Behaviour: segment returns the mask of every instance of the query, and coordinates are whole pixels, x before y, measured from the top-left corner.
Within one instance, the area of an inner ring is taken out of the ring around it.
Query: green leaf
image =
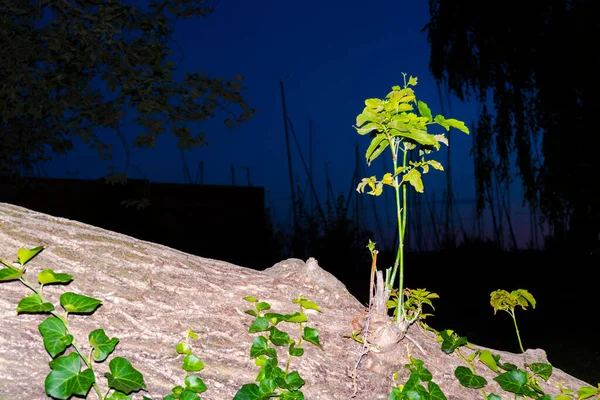
[[[72,344],[73,336],[66,333],[66,326],[59,318],[53,317],[49,317],[37,326],[43,338],[44,346],[52,358],[54,358]]]
[[[388,397],[388,400],[402,400],[404,397],[404,395],[398,387],[393,387]]]
[[[519,368],[515,365],[510,363],[498,363],[498,366],[506,371],[513,371],[518,369]]]
[[[302,299],[300,302],[300,304],[303,308],[308,309],[312,309],[317,311],[322,312],[321,308],[315,303],[311,301],[305,300],[307,299]]]
[[[195,393],[201,393],[207,390],[207,387],[203,381],[199,376],[195,375],[189,375],[185,377],[184,382],[186,386],[187,389]]]
[[[533,363],[531,364],[526,364],[531,370],[533,373],[539,376],[545,381],[549,380],[548,379],[552,374],[552,365],[545,363]]]
[[[35,293],[21,299],[16,309],[17,313],[34,313],[49,312],[54,310],[53,304],[48,302],[44,302],[40,295]]]
[[[501,387],[505,390],[513,393],[522,394],[524,386],[527,384],[527,375],[524,371],[518,370],[514,370],[503,373],[493,379],[499,383]]]
[[[271,308],[270,304],[266,302],[259,302],[259,303],[255,305],[256,309],[259,311],[267,310]]]
[[[31,249],[20,248],[17,253],[17,256],[19,264],[24,265],[43,250],[44,248],[43,246],[39,246]]]
[[[295,342],[292,341],[288,350],[289,355],[299,357],[303,355],[304,353],[304,349],[300,347],[295,347]]]
[[[200,400],[200,398],[197,394],[192,391],[188,389],[183,389],[177,398],[179,400]]]
[[[252,384],[244,384],[236,393],[233,400],[258,400],[263,398],[259,387],[255,384],[251,383]]]
[[[24,272],[24,270],[11,268],[3,268],[1,269],[0,270],[0,281],[8,281],[20,279]]]
[[[389,142],[385,134],[378,134],[373,139],[367,150],[365,155],[367,164],[370,165],[371,162],[376,158],[389,146]]]
[[[192,354],[192,352],[191,348],[188,343],[184,342],[178,342],[176,346],[176,352],[179,354]]]
[[[251,333],[260,332],[268,330],[269,326],[269,322],[267,318],[261,317],[257,317],[254,322],[250,325],[248,332]]]
[[[429,370],[424,367],[424,363],[422,360],[411,357],[410,359],[411,363],[406,365],[409,370],[417,376],[420,381],[427,382],[431,381],[432,375]]]
[[[110,396],[105,399],[108,400],[131,400],[131,396],[129,396],[121,392],[117,391],[113,391]]]
[[[490,394],[487,396],[487,400],[502,400],[500,396],[495,394]]]
[[[56,273],[50,269],[45,269],[38,274],[38,281],[40,284],[63,283],[69,282],[69,281],[73,280],[73,276],[68,274],[60,273]]]
[[[426,103],[420,100],[418,102],[418,109],[421,116],[427,118],[428,121],[434,120],[433,119],[431,111]]]
[[[276,325],[280,322],[285,320],[285,318],[287,315],[285,316],[281,314],[277,313],[266,313],[262,316],[267,319],[271,324]]]
[[[322,347],[319,341],[319,334],[318,330],[308,327],[304,327],[303,336],[304,340],[305,340],[317,346],[322,349]]]
[[[479,355],[479,360],[495,372],[498,372],[498,367],[496,363],[496,360],[492,354],[489,350],[483,350]]]
[[[487,384],[487,380],[483,377],[474,374],[469,368],[462,366],[458,366],[455,370],[455,375],[461,384],[466,387],[477,389],[482,387]]]
[[[306,314],[298,312],[297,312],[293,314],[286,314],[283,318],[286,322],[295,323],[302,323],[307,321],[308,319],[306,315]]]
[[[300,391],[293,391],[291,392],[284,392],[280,395],[280,399],[283,400],[304,400],[305,398],[302,392]]]
[[[357,116],[356,119],[356,126],[359,127],[368,122],[377,122],[378,118],[377,113],[367,108],[365,108],[362,113]]]
[[[91,313],[101,304],[100,300],[71,292],[65,292],[60,297],[60,303],[65,310],[70,313]]]
[[[244,300],[255,303],[259,301],[253,296],[247,296],[242,299]]]
[[[358,134],[363,135],[369,134],[370,133],[374,131],[377,133],[382,133],[383,131],[383,127],[380,123],[376,122],[370,122],[359,128],[354,128],[356,129]]]
[[[302,379],[297,371],[294,371],[287,374],[287,376],[277,379],[277,384],[280,388],[285,389],[292,391],[299,390],[306,382]]]
[[[440,388],[435,382],[429,380],[428,385],[428,390],[430,395],[430,399],[433,400],[447,400],[447,398]]]
[[[445,353],[450,354],[457,348],[467,344],[468,342],[466,337],[455,337],[449,330],[445,330],[440,332],[439,336],[443,339],[441,348]]]
[[[275,380],[280,377],[284,376],[284,373],[281,368],[278,367],[278,362],[276,358],[269,358],[271,359],[266,359],[264,365],[262,366],[256,379],[258,381],[262,381],[268,379]]]
[[[417,192],[422,193],[424,190],[424,186],[421,177],[421,173],[415,168],[414,168],[410,170],[405,174],[404,174],[400,183],[408,182],[414,187]]]
[[[192,339],[198,339],[198,334],[193,331],[189,328],[187,330],[187,336],[191,338]]]
[[[109,339],[105,333],[103,329],[98,329],[91,332],[88,336],[90,344],[93,350],[92,354],[94,361],[98,362],[102,362],[107,358],[110,353],[112,353],[119,340],[118,338]]]
[[[263,336],[258,336],[253,339],[253,343],[250,350],[250,358],[254,358],[262,355],[266,355],[270,357],[276,357],[277,355],[276,350],[270,347],[269,348],[268,340]]]
[[[289,334],[280,330],[273,326],[269,328],[270,333],[269,338],[269,339],[274,345],[279,346],[286,346],[290,343],[290,339]]]
[[[376,98],[369,98],[371,99],[366,99],[365,102],[364,102],[367,107],[374,109],[382,108],[384,103],[382,99]]]
[[[199,371],[205,368],[203,363],[199,358],[192,354],[187,354],[184,358],[182,368],[186,371]]]
[[[418,78],[416,77],[410,76],[408,81],[407,86],[416,86],[417,84]]]
[[[105,377],[107,378],[109,387],[113,389],[118,390],[126,394],[146,388],[144,381],[143,375],[132,366],[129,360],[121,357],[115,357],[110,361],[109,366],[110,372],[105,372]]]
[[[587,387],[582,387],[577,391],[578,399],[578,400],[582,399],[581,400],[589,398],[596,395],[600,394],[600,389],[592,387],[586,386]]]
[[[77,353],[71,353],[67,355],[59,357],[49,363],[51,371],[47,376],[45,380],[45,389],[47,394],[57,399],[69,399],[71,396],[76,395],[85,397],[95,380],[93,371],[88,368],[81,372],[81,361]]]

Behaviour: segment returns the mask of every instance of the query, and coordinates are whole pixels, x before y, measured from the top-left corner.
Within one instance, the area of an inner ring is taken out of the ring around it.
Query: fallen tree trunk
[[[291,313],[299,311],[292,299],[302,295],[321,306],[322,314],[308,309],[309,325],[319,331],[323,350],[311,345],[304,346],[305,354],[292,360],[291,370],[297,370],[306,382],[302,390],[307,399],[387,399],[393,384],[392,374],[399,371],[402,384],[408,377],[408,354],[423,361],[449,400],[482,399],[480,391],[460,386],[452,371],[464,362],[455,355],[445,354],[430,333],[413,325],[409,331],[414,342],[403,339],[393,351],[386,354],[371,352],[364,357],[353,381],[352,376],[362,345],[344,336],[352,333],[357,317],[364,318],[365,309],[334,276],[320,268],[316,260],[288,259],[262,271],[252,270],[223,262],[191,255],[169,248],[73,221],[47,215],[0,202],[0,257],[13,262],[17,249],[44,246],[45,250],[28,264],[27,278],[34,283],[38,273],[47,268],[75,276],[70,285],[50,285],[43,287],[46,300],[56,304],[61,293],[71,291],[102,300],[102,306],[89,316],[69,315],[69,327],[85,352],[89,332],[102,327],[109,337],[121,339],[112,356],[126,357],[144,376],[148,391],[135,394],[134,398],[149,397],[157,400],[171,393],[171,388],[183,382],[184,372],[181,368],[181,356],[175,352],[175,345],[183,339],[188,328],[198,333],[199,339],[192,342],[194,352],[206,365],[199,374],[209,388],[201,397],[207,399],[231,399],[242,385],[253,382],[259,369],[248,355],[253,337],[247,330],[254,318],[243,312],[252,307],[242,297],[251,296],[271,304],[274,312]],[[0,399],[45,399],[44,380],[50,370],[48,364],[51,358],[44,348],[38,326],[46,317],[38,314],[18,314],[14,311],[20,299],[32,292],[17,281],[0,283]],[[556,381],[574,390],[587,384],[555,368],[551,380],[540,384],[547,394],[557,395]],[[493,350],[502,360],[523,367],[524,362],[546,361],[542,349],[516,354]],[[493,380],[494,373],[483,368],[480,374],[488,378],[487,392],[504,393]],[[104,394],[107,388],[104,376],[108,362],[95,364],[99,384]],[[297,327],[279,327],[295,338]],[[231,251],[235,251],[235,243],[231,243]]]

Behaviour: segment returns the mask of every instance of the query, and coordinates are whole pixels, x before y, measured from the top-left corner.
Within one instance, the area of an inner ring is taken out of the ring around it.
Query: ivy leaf
[[[495,372],[498,372],[498,368],[495,357],[492,354],[489,350],[483,350],[479,355],[479,360]]]
[[[266,355],[270,357],[276,357],[277,355],[276,350],[270,347],[269,348],[268,340],[263,336],[256,336],[253,340],[250,351],[250,358],[254,358],[262,355]]]
[[[487,384],[487,380],[483,377],[474,374],[469,368],[462,366],[458,366],[455,370],[455,375],[461,384],[466,387],[477,389],[482,387]]]
[[[322,347],[319,341],[319,334],[318,330],[308,327],[304,327],[304,329],[303,338],[307,341],[313,344],[322,349]]]
[[[93,371],[89,368],[81,372],[81,360],[77,353],[71,353],[65,356],[59,357],[49,363],[51,370],[45,380],[45,389],[47,394],[58,399],[68,399],[74,395],[85,397],[95,380]]]
[[[449,330],[445,330],[440,332],[440,337],[443,339],[441,348],[446,354],[451,354],[455,349],[467,344],[468,342],[466,337],[455,337]]]
[[[280,399],[283,400],[304,400],[304,396],[302,392],[300,391],[293,391],[291,392],[286,392],[282,393]]]
[[[269,329],[270,332],[269,339],[274,345],[279,346],[286,346],[290,343],[290,339],[289,334],[280,330],[273,326]]]
[[[60,303],[65,310],[69,313],[91,313],[101,304],[100,300],[90,297],[82,295],[77,294],[72,292],[65,292],[60,297]]]
[[[266,331],[268,329],[269,325],[269,321],[264,317],[257,317],[254,322],[250,325],[248,332],[251,333]]]
[[[69,282],[74,279],[72,275],[61,273],[56,273],[50,269],[45,269],[38,274],[38,281],[40,284],[63,283]]]
[[[259,301],[253,296],[247,296],[242,299],[244,300],[255,303]]]
[[[262,316],[267,319],[271,324],[276,325],[280,322],[284,320],[286,320],[287,315],[285,316],[281,314],[275,313],[266,313]]]
[[[256,379],[258,381],[262,381],[267,379],[274,380],[285,375],[282,369],[278,367],[278,363],[276,358],[271,358],[266,360],[263,366],[262,366]]]
[[[308,319],[306,315],[306,314],[298,312],[297,312],[293,314],[286,314],[283,318],[286,322],[297,323],[302,323],[307,321]]]
[[[49,312],[54,310],[53,304],[48,302],[44,302],[40,295],[36,293],[30,295],[25,297],[19,301],[16,311],[18,313],[34,313]]]
[[[526,364],[531,370],[533,373],[539,376],[545,381],[549,380],[548,379],[552,374],[552,365],[545,363],[533,363],[531,364]]]
[[[289,353],[289,355],[299,357],[303,355],[304,353],[304,349],[300,347],[295,347],[295,342],[292,341],[288,351]]]
[[[119,340],[118,338],[109,339],[105,333],[103,329],[98,329],[91,332],[88,336],[90,345],[93,349],[93,353],[92,353],[94,361],[98,362],[102,362],[107,358],[110,353],[112,353]]]
[[[43,250],[44,248],[43,246],[39,246],[31,249],[20,248],[17,253],[17,256],[19,264],[24,265]]]
[[[9,268],[3,268],[1,269],[0,270],[0,281],[8,281],[20,279],[24,272],[25,271],[21,269]]]
[[[184,342],[179,342],[176,346],[176,352],[179,354],[192,354],[191,348],[188,343]]]
[[[107,378],[109,387],[122,392],[126,394],[146,388],[144,381],[143,375],[132,366],[129,360],[121,357],[115,357],[110,361],[109,366],[110,372],[105,372],[105,377]]]
[[[186,371],[199,371],[205,368],[203,363],[199,358],[192,354],[187,354],[184,358],[182,368]]]
[[[271,308],[270,304],[266,302],[260,302],[255,305],[255,306],[258,311],[260,311],[267,310]]]
[[[280,388],[285,389],[292,391],[299,390],[306,382],[302,379],[297,371],[293,371],[285,376],[277,379],[277,384]]]
[[[44,346],[52,358],[54,358],[72,344],[73,336],[66,333],[66,326],[59,318],[53,317],[49,317],[37,326],[43,338]]]
[[[195,375],[189,375],[185,377],[184,382],[186,386],[187,389],[195,393],[201,393],[207,390],[207,387],[203,381],[199,376]]]
[[[428,383],[428,390],[430,395],[430,399],[433,400],[447,400],[447,398],[440,388],[439,385],[434,382],[430,380]]]
[[[424,367],[424,361],[410,357],[411,364],[406,365],[410,371],[418,376],[419,380],[424,382],[428,382],[432,380],[432,375],[429,370]]]
[[[113,391],[110,396],[105,399],[108,400],[129,400],[133,399],[129,396],[119,391]]]
[[[301,299],[300,302],[300,304],[303,308],[308,309],[312,309],[317,311],[322,312],[321,308],[315,303],[311,301],[305,299]]]
[[[252,383],[250,384],[244,384],[236,393],[233,400],[258,400],[264,398],[257,384]]]
[[[493,379],[498,382],[503,389],[510,392],[518,394],[523,394],[523,389],[527,382],[527,375],[524,371],[518,370],[513,370],[501,374]]]
[[[180,394],[178,398],[178,400],[200,400],[200,398],[197,394],[192,391],[188,389],[184,389]]]
[[[487,400],[502,400],[500,396],[492,393],[487,396]]]

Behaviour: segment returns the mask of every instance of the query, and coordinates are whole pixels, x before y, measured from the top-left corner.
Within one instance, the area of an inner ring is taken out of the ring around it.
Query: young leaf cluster
[[[410,375],[406,383],[393,388],[388,397],[388,400],[447,400],[447,398],[437,384],[432,379],[432,374],[424,366],[424,361],[409,356],[410,364],[404,364],[410,371]]]
[[[320,306],[302,296],[292,300],[292,302],[299,305],[300,311],[292,314],[283,314],[268,312],[271,308],[269,303],[260,301],[251,295],[243,298],[254,305],[254,309],[244,311],[256,318],[249,327],[249,333],[263,333],[254,338],[250,351],[250,357],[256,359],[255,364],[260,367],[255,383],[245,384],[236,394],[233,400],[260,400],[275,397],[287,400],[300,400],[305,399],[301,389],[305,382],[297,371],[289,371],[290,362],[292,357],[301,357],[304,353],[302,346],[304,340],[322,349],[319,339],[319,331],[303,324],[309,320],[304,310],[309,309],[321,312]],[[288,333],[278,329],[279,322],[285,322],[298,324],[300,339],[297,341],[292,339]],[[288,358],[284,369],[279,367],[277,348],[270,346],[287,347]]]
[[[204,392],[208,389],[204,382],[195,372],[198,372],[204,369],[204,364],[197,356],[193,354],[191,347],[189,343],[189,339],[198,339],[198,335],[190,329],[188,329],[185,341],[177,343],[176,348],[177,353],[184,356],[182,364],[182,369],[187,373],[184,379],[184,386],[179,385],[172,388],[172,394],[163,397],[163,400],[200,400],[201,398],[198,394]]]

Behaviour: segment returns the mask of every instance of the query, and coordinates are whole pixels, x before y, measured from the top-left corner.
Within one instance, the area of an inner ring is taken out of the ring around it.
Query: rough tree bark
[[[102,327],[110,337],[117,337],[121,340],[112,356],[127,357],[144,375],[148,391],[136,394],[134,398],[141,398],[141,393],[156,400],[168,394],[172,387],[182,383],[181,357],[173,350],[189,327],[200,335],[199,340],[193,341],[194,352],[205,363],[205,369],[199,373],[209,388],[201,397],[207,399],[231,399],[242,384],[254,382],[258,369],[248,355],[253,335],[246,331],[253,318],[242,312],[251,307],[241,298],[251,295],[270,303],[275,312],[293,313],[298,310],[291,300],[301,294],[320,305],[323,313],[309,311],[309,325],[319,330],[323,351],[309,344],[305,345],[305,355],[293,360],[292,369],[297,369],[306,382],[303,391],[307,399],[386,399],[392,387],[392,373],[400,372],[400,382],[405,382],[409,372],[403,365],[407,363],[407,353],[422,359],[449,400],[478,399],[482,397],[479,391],[461,387],[452,371],[463,362],[457,356],[444,354],[435,339],[419,328],[412,326],[408,332],[427,354],[405,338],[392,350],[382,353],[369,352],[363,359],[357,372],[357,394],[351,377],[361,349],[360,344],[343,336],[353,331],[357,316],[363,316],[365,309],[334,276],[320,268],[316,260],[288,259],[262,271],[253,270],[223,262],[191,255],[169,248],[73,221],[43,214],[0,202],[0,257],[12,262],[19,247],[30,248],[43,245],[46,249],[28,264],[27,277],[34,282],[39,271],[48,268],[73,275],[75,280],[67,286],[49,285],[43,289],[47,300],[57,304],[59,296],[65,289],[103,300],[102,306],[91,316],[70,316],[70,328],[84,349],[89,331]],[[47,399],[43,387],[50,357],[44,349],[38,326],[45,316],[33,314],[16,315],[17,302],[31,291],[18,282],[0,282],[0,399]],[[541,385],[547,394],[556,395],[559,390],[553,385],[559,381],[574,390],[587,384],[555,368],[550,381]],[[528,350],[524,355],[493,350],[505,361],[523,367],[524,362],[547,361],[543,350]],[[491,382],[485,389],[511,397],[498,388],[485,367],[478,372]],[[101,388],[106,389],[104,376],[108,363],[95,365]],[[368,290],[368,270],[364,290]],[[235,243],[231,243],[231,251],[236,251]],[[293,334],[297,331],[291,327],[287,331]]]

